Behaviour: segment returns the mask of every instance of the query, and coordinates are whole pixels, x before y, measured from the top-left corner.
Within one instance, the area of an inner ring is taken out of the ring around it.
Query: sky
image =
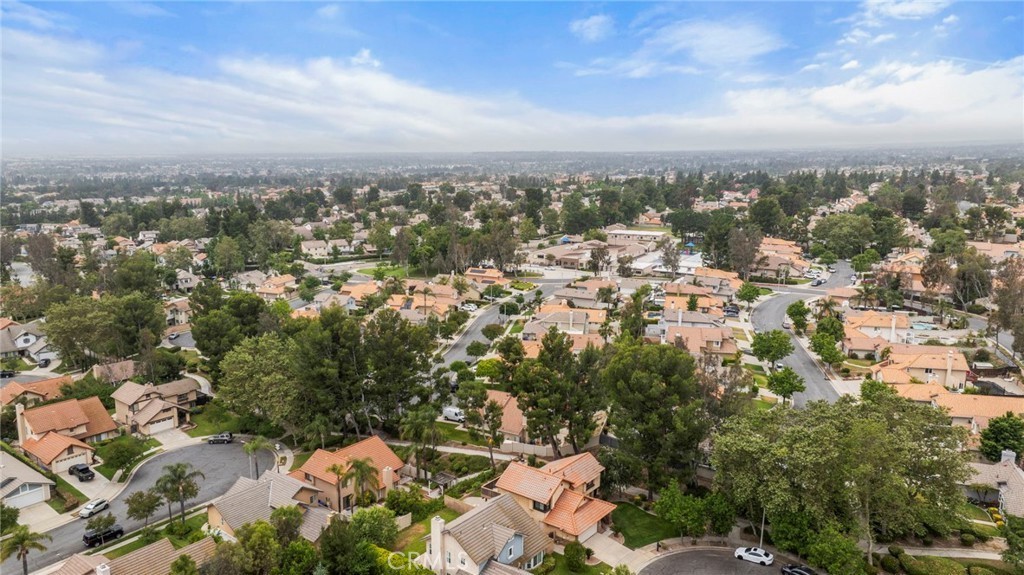
[[[659,151],[839,148],[1024,142],[1024,2],[962,2],[937,1],[644,3],[640,2],[370,2],[366,3],[266,2],[19,2],[2,0],[2,153],[9,157],[117,155],[526,151]]]

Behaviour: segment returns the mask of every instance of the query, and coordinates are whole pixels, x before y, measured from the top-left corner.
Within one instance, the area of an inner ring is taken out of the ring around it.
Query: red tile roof
[[[395,473],[393,478],[398,479],[398,471],[405,463],[376,435],[363,440],[332,453],[322,449],[317,449],[309,459],[297,470],[290,473],[291,477],[302,480],[308,474],[331,485],[336,485],[337,477],[334,473],[328,472],[327,468],[338,462],[346,471],[352,459],[370,459],[378,472],[378,488],[385,488],[383,471],[385,467],[390,467]]]
[[[54,459],[63,454],[70,447],[75,446],[95,452],[94,448],[77,439],[51,431],[47,433],[38,440],[33,439],[29,439],[23,442],[21,447],[27,452],[46,465],[50,465]]]

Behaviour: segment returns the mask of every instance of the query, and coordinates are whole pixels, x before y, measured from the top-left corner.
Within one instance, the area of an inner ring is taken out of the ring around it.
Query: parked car
[[[17,375],[16,371],[12,370],[0,370],[0,378],[11,378],[16,376]]]
[[[785,366],[781,361],[774,363],[774,369],[776,370],[780,370],[784,368]]]
[[[94,547],[119,538],[124,535],[124,529],[119,525],[116,524],[106,529],[94,531],[87,531],[83,537],[83,541],[87,547]]]
[[[809,567],[801,565],[797,565],[789,564],[791,565],[786,565],[781,568],[782,575],[817,575],[817,573]]]
[[[173,333],[168,336],[168,340],[173,340],[177,339],[180,335],[180,333]]]
[[[751,547],[749,548],[738,548],[735,552],[735,557],[738,559],[766,566],[773,564],[774,559],[773,555],[765,550],[755,547]]]
[[[49,367],[51,363],[50,359],[46,358],[39,361],[38,366],[41,368],[45,368]]]
[[[94,471],[84,464],[74,464],[69,469],[69,474],[77,477],[80,482],[84,482],[91,481],[95,476]]]
[[[233,434],[229,432],[226,432],[211,436],[207,440],[208,444],[225,444],[232,443],[233,439]]]
[[[455,421],[460,423],[464,422],[466,418],[464,413],[459,407],[449,406],[444,408],[442,413],[443,419],[450,421]]]
[[[109,504],[107,500],[103,499],[98,499],[91,501],[84,506],[79,513],[80,518],[88,518],[108,508]]]
[[[826,270],[830,273],[834,273],[836,272],[836,268],[832,266],[828,266]]]
[[[472,312],[477,310],[478,308],[479,307],[475,304],[469,303],[461,305],[461,309],[464,311]]]
[[[811,285],[812,287],[816,287],[822,285],[827,282],[826,281],[826,280],[819,278],[812,280]]]

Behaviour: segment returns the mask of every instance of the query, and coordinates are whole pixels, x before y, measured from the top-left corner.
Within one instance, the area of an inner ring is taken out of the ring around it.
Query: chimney
[[[680,310],[677,310],[677,326],[681,326],[682,324],[682,309],[678,309]]]
[[[394,477],[394,470],[389,466],[385,466],[382,471],[382,481],[385,486],[385,492],[390,491],[393,487],[395,482]]]
[[[431,528],[430,539],[428,542],[428,555],[429,565],[435,572],[442,573],[446,573],[446,566],[444,563],[444,539],[443,535],[445,528],[445,520],[439,516],[434,516],[431,522]]]
[[[889,341],[892,343],[897,343],[897,338],[896,326],[897,320],[896,315],[894,312],[891,316],[891,320]]]
[[[103,563],[95,567],[95,571],[96,575],[110,575],[111,571],[110,567],[107,563]]]
[[[27,435],[27,429],[24,416],[25,409],[23,403],[15,403],[16,415],[16,423],[19,445],[23,444]]]
[[[952,379],[952,375],[954,360],[954,352],[951,350],[947,352],[946,365],[946,378],[945,385],[949,386]],[[963,386],[958,385],[958,388]]]
[[[571,309],[569,312],[569,316],[568,331],[572,332],[573,326],[574,313]]]
[[[1017,454],[1011,450],[1001,450],[1001,456],[1000,463],[1015,463]]]

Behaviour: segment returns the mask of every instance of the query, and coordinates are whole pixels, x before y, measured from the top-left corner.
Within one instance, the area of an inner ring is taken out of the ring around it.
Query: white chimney
[[[572,332],[573,326],[574,312],[570,309],[569,316],[568,331]]]
[[[95,571],[96,575],[110,575],[111,571],[110,566],[106,562],[95,567]]]
[[[1017,454],[1011,450],[1002,450],[1001,453],[1001,457],[1000,462],[1003,463],[1009,462],[1010,463],[1015,463]]]
[[[891,321],[889,341],[892,343],[897,343],[897,336],[896,327],[897,321],[896,314],[891,314]]]
[[[677,310],[677,326],[681,326],[682,324],[682,309]]]
[[[445,528],[445,520],[439,516],[434,516],[431,522],[431,529],[430,538],[428,542],[428,551],[429,567],[439,573],[445,573],[446,569],[444,562],[444,539],[443,535]]]
[[[946,378],[945,385],[949,386],[952,379],[952,375],[954,360],[954,352],[951,350],[947,352],[946,365]]]
[[[23,403],[15,403],[16,417],[16,423],[19,445],[24,443],[27,433],[27,429],[24,416],[25,409]]]
[[[385,486],[385,491],[390,491],[393,487],[395,482],[394,479],[394,473],[393,469],[389,466],[385,466],[382,471],[382,480]]]

